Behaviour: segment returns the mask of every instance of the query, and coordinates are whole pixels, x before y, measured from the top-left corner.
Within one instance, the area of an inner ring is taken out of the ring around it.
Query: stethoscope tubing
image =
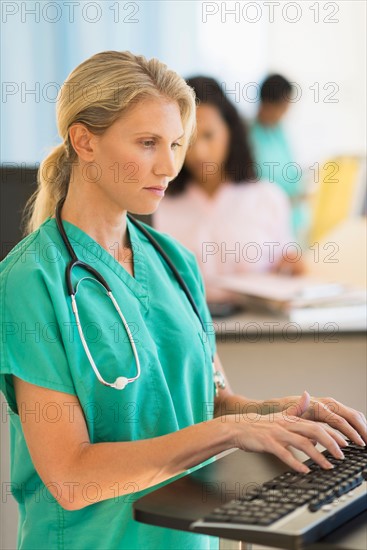
[[[81,340],[89,361],[99,381],[104,385],[114,387],[117,389],[123,389],[127,383],[135,381],[140,376],[141,370],[140,363],[134,340],[127,322],[115,298],[109,285],[102,275],[94,268],[90,265],[79,260],[72,246],[64,228],[61,217],[61,211],[64,200],[60,200],[56,207],[55,216],[56,222],[59,232],[71,258],[66,268],[65,276],[68,293],[71,298],[72,310],[75,317],[78,330]],[[120,377],[113,383],[109,383],[104,380],[100,374],[91,354],[86,341],[80,321],[78,310],[75,297],[76,291],[73,285],[71,276],[72,270],[75,266],[80,266],[93,275],[96,279],[105,289],[120,317],[123,323],[131,344],[133,351],[137,369],[137,374],[132,378]],[[192,307],[200,322],[205,333],[207,332],[205,324],[192,295],[187,285],[179,272],[163,248],[143,225],[128,212],[127,217],[144,235],[163,258],[173,273],[177,281],[186,295]],[[214,358],[212,354],[211,359],[216,390],[216,394],[218,394],[218,387],[224,388],[225,384],[222,374],[215,369]]]

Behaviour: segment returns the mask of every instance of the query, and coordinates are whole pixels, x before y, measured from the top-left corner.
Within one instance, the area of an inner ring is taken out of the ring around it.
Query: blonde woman
[[[70,74],[60,93],[57,109],[58,127],[62,142],[42,163],[39,173],[39,189],[30,209],[29,234],[2,262],[1,287],[5,329],[1,359],[1,388],[13,413],[10,417],[12,466],[11,490],[19,505],[18,549],[149,549],[217,548],[219,539],[141,524],[132,519],[132,502],[146,491],[198,465],[227,448],[272,452],[299,472],[307,469],[287,447],[300,448],[324,468],[332,466],[314,446],[316,440],[340,458],[345,441],[336,428],[361,446],[366,438],[363,415],[331,399],[311,399],[308,394],[273,400],[274,417],[261,401],[252,402],[262,414],[256,423],[251,415],[231,416],[235,401],[245,408],[249,400],[232,392],[216,354],[212,332],[203,330],[211,321],[206,305],[202,279],[194,255],[172,238],[142,224],[139,229],[126,212],[145,214],[155,212],[167,186],[180,169],[194,129],[195,97],[182,78],[155,59],[148,60],[128,52],[106,51],[87,59]],[[179,280],[150,237],[161,247],[183,279],[192,298],[191,303]],[[311,420],[326,420],[332,427]],[[216,373],[213,377],[212,356]]]

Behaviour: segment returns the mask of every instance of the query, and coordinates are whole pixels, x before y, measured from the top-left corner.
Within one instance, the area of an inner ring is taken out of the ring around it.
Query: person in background
[[[292,228],[299,241],[303,242],[308,224],[308,218],[306,206],[302,202],[303,187],[302,176],[299,166],[295,163],[292,149],[281,121],[290,107],[293,91],[293,86],[289,81],[279,74],[272,74],[262,83],[260,91],[260,105],[256,119],[250,128],[250,137],[260,174],[265,178],[278,184],[286,193],[291,201],[292,209]]]
[[[221,289],[217,281],[217,276],[278,271],[286,271],[292,274],[303,273],[303,265],[291,227],[291,209],[287,194],[274,183],[257,179],[256,168],[243,123],[234,105],[228,100],[217,82],[209,77],[200,76],[186,80],[188,85],[194,89],[198,101],[196,138],[187,151],[184,165],[177,177],[171,182],[164,199],[154,214],[153,225],[159,230],[170,234],[196,254],[204,279],[208,303],[235,301],[236,297]]]

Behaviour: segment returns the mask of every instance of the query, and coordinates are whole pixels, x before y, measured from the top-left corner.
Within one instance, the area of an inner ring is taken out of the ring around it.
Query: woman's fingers
[[[367,423],[365,415],[362,413],[333,400],[332,401],[328,400],[330,401],[323,402],[324,407],[324,411],[327,416],[330,415],[330,412],[335,415],[336,419],[335,421],[337,422],[339,417],[344,419],[357,433],[357,437],[350,437],[351,440],[360,445],[364,442],[367,443]],[[332,425],[330,421],[328,423]]]
[[[338,430],[358,445],[364,445],[365,441],[367,444],[367,426],[366,419],[363,413],[354,410],[332,399],[323,398],[314,402],[312,406],[313,411],[312,416],[313,419],[318,421],[325,422],[333,428]],[[306,412],[305,418],[307,418],[307,414]]]
[[[295,416],[300,417],[307,412],[310,406],[311,398],[308,392],[305,390],[301,396],[294,402],[290,404],[283,410],[283,414],[287,416]]]
[[[310,471],[308,467],[295,457],[291,451],[286,447],[281,444],[275,440],[272,444],[269,451],[276,456],[282,461],[296,471],[302,473],[307,473]]]
[[[304,453],[323,469],[332,469],[333,465],[328,461],[324,455],[317,450],[310,440],[297,434],[286,433],[280,438],[276,438],[271,446],[271,452],[292,468],[301,473],[308,473],[310,470],[305,464],[295,457],[295,456],[289,449],[289,447],[296,449]]]
[[[272,445],[270,451],[277,455],[279,458],[298,471],[306,473],[310,470],[293,455],[289,449],[291,447],[304,453],[323,469],[332,469],[333,466],[327,459],[315,446],[313,440],[300,433],[295,433],[286,429],[282,429],[280,433],[274,435],[274,440]],[[344,455],[333,438],[326,432],[322,434],[322,429],[315,439],[324,446],[338,459],[343,459]],[[305,434],[309,431],[308,429],[302,430]]]
[[[344,448],[348,446],[348,442],[347,442],[345,437],[339,432],[328,425],[323,423],[323,427],[326,432],[332,437],[333,437],[339,446],[340,447]]]
[[[305,419],[324,422],[343,433],[348,438],[359,445],[367,444],[367,422],[366,417],[363,413],[345,405],[337,401],[333,398],[314,398],[307,403],[308,392],[304,392],[298,399],[283,411],[285,414],[299,416]]]
[[[250,437],[246,437],[238,446],[246,450],[271,452],[296,471],[307,473],[309,469],[299,460],[295,457],[290,448],[296,449],[303,452],[322,468],[327,469],[334,467],[316,447],[317,443],[321,444],[335,459],[344,459],[342,448],[347,446],[346,437],[360,445],[365,445],[358,432],[360,428],[365,428],[366,420],[363,415],[336,402],[339,414],[320,401],[314,401],[310,408],[309,403],[309,394],[306,392],[291,406],[269,419],[266,415],[262,416],[257,426],[252,425],[249,433]],[[317,412],[314,411],[317,404]]]
[[[294,409],[290,408],[283,411],[283,414],[283,426],[287,429],[293,432],[296,432],[308,438],[309,440],[318,442],[326,448],[336,458],[343,458],[343,454],[339,445],[345,447],[346,445],[345,440],[341,434],[326,424],[322,424],[318,422],[314,422],[297,416],[289,416],[288,412]],[[284,413],[287,413],[285,417]]]
[[[304,452],[322,467],[330,467],[331,465],[324,456],[324,455],[317,450],[312,442],[315,440],[328,450],[335,458],[340,459],[344,458],[343,452],[341,450],[338,443],[338,438],[336,437],[322,426],[318,424],[305,420],[299,420],[285,427],[289,432],[293,432],[294,437],[293,437],[288,440],[289,444],[296,447]]]

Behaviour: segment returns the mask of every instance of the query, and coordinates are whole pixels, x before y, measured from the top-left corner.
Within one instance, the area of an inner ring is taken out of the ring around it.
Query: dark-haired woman
[[[154,215],[154,225],[160,230],[172,235],[195,253],[203,272],[208,302],[231,301],[231,296],[218,287],[216,280],[218,275],[245,274],[284,270],[295,275],[303,271],[302,253],[292,234],[290,204],[286,195],[275,183],[259,179],[243,123],[234,105],[228,100],[215,80],[205,77],[196,77],[186,81],[194,90],[199,101],[197,108],[197,130],[196,139],[188,150],[183,168],[168,190],[167,195]]]

